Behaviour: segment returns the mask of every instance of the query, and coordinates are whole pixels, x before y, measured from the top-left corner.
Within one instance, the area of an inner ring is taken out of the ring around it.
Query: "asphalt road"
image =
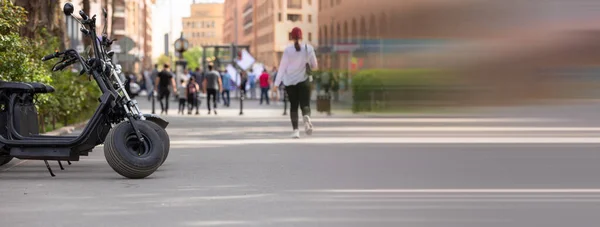
[[[329,117],[319,115],[315,117],[316,135],[298,140],[287,139],[290,129],[287,118],[282,116],[278,106],[263,108],[249,102],[246,114],[240,117],[235,109],[221,109],[218,116],[206,116],[206,110],[197,116],[167,116],[172,145],[169,159],[155,174],[144,180],[127,180],[115,173],[104,160],[102,147],[98,147],[91,155],[61,171],[56,163],[52,163],[57,176],[50,177],[41,161],[14,161],[0,168],[0,226],[305,226],[424,226],[428,227],[533,226],[593,226],[599,221],[600,203],[600,141],[598,124],[585,118],[556,114],[536,116],[506,111],[506,116],[498,116],[469,114],[462,116],[363,117],[340,114]],[[148,109],[148,103],[141,103],[144,110]]]

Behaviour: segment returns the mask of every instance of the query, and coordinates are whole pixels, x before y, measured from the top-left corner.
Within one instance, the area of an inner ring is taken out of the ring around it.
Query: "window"
[[[302,0],[287,0],[288,4],[287,5],[288,8],[293,9],[301,9],[302,7]]]
[[[312,23],[312,15],[309,14],[308,17],[308,22],[311,23]]]
[[[311,42],[312,42],[312,34],[310,31],[308,34],[308,41]]]
[[[290,21],[295,22],[299,21],[302,21],[302,16],[298,14],[288,14],[287,16],[287,20]]]
[[[312,5],[312,0],[308,0],[308,5]],[[340,0],[338,0],[338,1],[339,1]]]
[[[278,13],[278,21],[281,22],[282,20],[282,13]]]
[[[334,5],[334,0],[330,0],[330,7],[333,7]]]
[[[116,12],[114,13],[125,13],[125,8],[122,6],[116,6],[114,11]]]

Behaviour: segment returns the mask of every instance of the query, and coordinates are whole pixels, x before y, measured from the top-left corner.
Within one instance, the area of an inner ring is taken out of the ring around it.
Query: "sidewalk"
[[[269,106],[265,103],[261,106],[259,100],[247,100],[244,100],[243,112],[244,116],[253,117],[281,117],[284,112],[284,106],[283,102],[271,102]],[[231,98],[231,107],[224,107],[222,102],[217,104],[217,108],[218,116],[230,117],[235,116],[239,116],[240,110],[240,102],[238,98]],[[138,97],[137,100],[142,112],[147,113],[152,113],[152,104],[147,99],[147,97]],[[169,115],[173,116],[177,115],[178,106],[178,102],[171,99],[169,103]],[[206,104],[206,100],[204,97],[201,101],[199,109],[200,117],[207,116],[208,110]],[[349,110],[334,110],[333,114],[337,116],[356,116]],[[316,112],[316,105],[313,103],[311,108],[315,117],[324,116],[328,115],[325,113],[320,113]],[[159,115],[161,111],[160,104],[157,99],[155,106],[155,113]],[[185,112],[187,116],[187,108]],[[195,113],[195,108],[192,112]],[[288,104],[288,110],[289,108],[289,102]],[[189,116],[195,116],[194,114]]]

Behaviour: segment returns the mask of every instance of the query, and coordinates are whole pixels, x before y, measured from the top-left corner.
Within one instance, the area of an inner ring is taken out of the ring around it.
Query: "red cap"
[[[296,28],[293,28],[291,33],[292,39],[302,39],[302,30],[298,27],[294,27]]]

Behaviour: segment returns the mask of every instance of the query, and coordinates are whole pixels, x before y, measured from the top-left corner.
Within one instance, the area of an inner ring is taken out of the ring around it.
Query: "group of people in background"
[[[156,63],[152,72],[144,74],[141,81],[137,82],[134,75],[128,75],[126,79],[126,84],[141,84],[139,91],[133,92],[128,88],[128,92],[132,98],[139,95],[140,91],[146,91],[149,102],[154,97],[160,104],[161,110],[161,114],[168,114],[169,106],[169,100],[172,92],[178,102],[178,114],[184,115],[187,109],[187,114],[191,115],[195,107],[195,114],[199,116],[199,107],[201,104],[200,94],[206,94],[206,104],[209,116],[212,113],[217,114],[217,104],[222,102],[223,107],[231,107],[231,92],[237,89],[240,91],[239,95],[252,99],[257,99],[257,94],[256,90],[260,88],[260,104],[265,103],[270,106],[271,100],[279,101],[283,90],[277,90],[272,88],[278,87],[273,84],[277,74],[276,68],[270,73],[265,69],[258,77],[253,71],[241,72],[241,81],[238,86],[232,75],[225,71],[219,72],[209,65],[207,71],[202,71],[197,67],[193,72],[190,68],[185,70],[183,76],[177,77],[168,64],[163,64],[161,71]]]
[[[300,42],[302,38],[302,31],[298,28],[294,28],[290,34],[294,43],[286,48],[282,56],[279,69],[274,68],[270,74],[265,68],[262,72],[242,71],[240,75],[240,82],[233,79],[238,75],[230,75],[225,71],[219,72],[209,65],[207,70],[202,73],[198,67],[193,73],[190,69],[184,71],[183,78],[177,78],[168,64],[164,64],[162,71],[158,72],[158,65],[155,65],[154,69],[149,75],[144,73],[142,90],[147,90],[149,101],[155,95],[159,101],[161,109],[161,114],[168,114],[171,90],[176,96],[179,102],[178,114],[185,114],[187,104],[187,114],[191,115],[195,107],[197,116],[199,113],[200,101],[199,97],[201,92],[206,94],[206,104],[209,116],[212,112],[217,116],[217,104],[222,96],[224,106],[229,107],[231,98],[230,89],[239,89],[240,97],[245,97],[249,88],[250,98],[256,99],[257,84],[260,89],[260,106],[264,103],[270,105],[272,97],[276,102],[283,99],[289,99],[290,105],[290,118],[293,130],[292,138],[299,138],[299,108],[301,112],[306,134],[311,136],[313,129],[311,118],[310,101],[311,92],[312,70],[317,68],[317,61],[314,48],[309,44]],[[135,82],[128,74],[128,83]],[[177,86],[176,79],[180,80]],[[128,93],[133,89],[129,88]]]

